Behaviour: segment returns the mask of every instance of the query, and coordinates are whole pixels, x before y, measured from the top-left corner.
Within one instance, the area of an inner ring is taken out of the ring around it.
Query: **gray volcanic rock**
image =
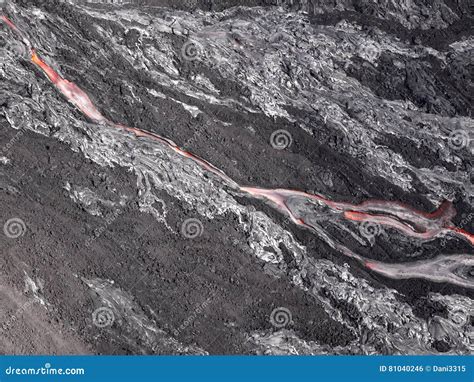
[[[474,223],[472,84],[472,14],[467,2],[446,0],[401,2],[393,0],[277,1],[146,0],[117,2],[16,0],[5,3],[1,20],[0,111],[0,248],[1,352],[23,354],[405,354],[468,354],[473,351]]]

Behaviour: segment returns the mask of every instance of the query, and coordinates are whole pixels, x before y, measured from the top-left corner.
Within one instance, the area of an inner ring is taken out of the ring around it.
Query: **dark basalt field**
[[[7,354],[469,354],[474,351],[474,202],[473,40],[473,14],[468,1],[322,0],[239,0],[41,1],[1,1],[0,58],[0,353]]]

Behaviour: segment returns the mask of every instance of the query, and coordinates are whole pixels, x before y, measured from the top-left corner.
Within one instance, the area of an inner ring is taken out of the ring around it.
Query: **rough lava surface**
[[[1,1],[0,36],[0,353],[15,354],[471,354],[474,350],[474,203],[473,16],[468,0],[294,0],[210,0],[68,1]]]

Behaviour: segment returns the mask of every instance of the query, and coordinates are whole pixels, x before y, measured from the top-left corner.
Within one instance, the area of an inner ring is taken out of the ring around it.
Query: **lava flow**
[[[23,36],[23,41],[30,47],[31,57],[31,62],[39,68],[65,97],[89,119],[98,124],[105,124],[131,133],[137,137],[146,137],[160,142],[168,146],[178,154],[194,161],[203,168],[219,177],[231,186],[249,195],[265,198],[287,213],[296,224],[314,229],[312,225],[306,222],[305,216],[296,216],[289,206],[289,201],[293,198],[304,198],[326,206],[347,220],[358,222],[368,221],[393,228],[405,234],[425,241],[448,234],[453,234],[465,239],[474,245],[474,235],[452,225],[451,219],[457,214],[451,203],[445,202],[433,213],[421,212],[397,202],[393,202],[374,200],[364,202],[359,205],[332,201],[322,196],[294,190],[282,189],[265,189],[240,186],[219,169],[203,159],[178,147],[173,141],[154,133],[112,122],[102,115],[90,99],[88,95],[75,84],[63,78],[50,66],[43,61]],[[368,260],[355,254],[338,243],[333,246],[343,253],[358,260],[366,267],[381,274],[394,278],[421,277],[436,281],[449,281],[459,285],[472,287],[472,283],[459,276],[455,275],[456,268],[471,266],[472,259],[464,255],[444,257],[410,264],[388,264]],[[21,35],[17,27],[5,16],[1,16],[2,20],[17,33]]]
[[[452,226],[451,219],[456,215],[456,211],[450,202],[446,201],[433,213],[427,213],[415,210],[400,203],[383,201],[367,201],[357,205],[348,203],[331,201],[324,197],[319,195],[314,195],[299,191],[284,189],[264,189],[248,187],[242,187],[241,190],[249,193],[255,196],[260,196],[270,200],[280,208],[286,211],[295,223],[303,225],[307,225],[302,217],[295,217],[287,203],[290,198],[295,197],[302,197],[317,201],[318,203],[326,205],[336,212],[343,213],[344,219],[360,222],[368,221],[394,228],[410,236],[425,240],[429,240],[441,235],[451,233],[455,234],[467,240],[474,246],[474,235],[471,234],[459,228]]]

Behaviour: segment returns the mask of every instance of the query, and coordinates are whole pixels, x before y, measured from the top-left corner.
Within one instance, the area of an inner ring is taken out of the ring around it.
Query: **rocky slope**
[[[1,25],[0,106],[0,192],[2,233],[0,244],[1,351],[5,353],[196,354],[396,354],[469,353],[473,351],[473,203],[472,18],[467,2],[459,1],[230,1],[126,1],[109,4],[81,1],[17,1],[5,2]]]

